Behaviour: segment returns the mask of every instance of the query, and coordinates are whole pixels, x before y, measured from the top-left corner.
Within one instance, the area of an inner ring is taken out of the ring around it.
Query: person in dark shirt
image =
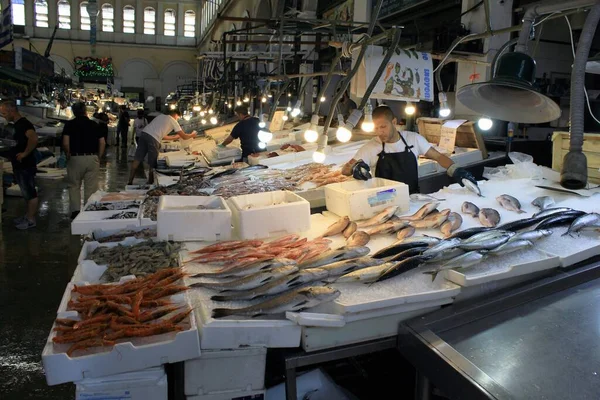
[[[121,136],[121,140],[122,148],[125,149],[127,148],[127,139],[130,121],[130,117],[126,106],[120,106],[119,118],[116,131],[116,141],[117,147],[119,144],[119,136]]]
[[[259,144],[258,133],[260,129],[258,119],[249,115],[247,107],[242,105],[235,108],[234,111],[240,121],[235,125],[230,134],[219,146],[224,147],[231,143],[234,139],[239,139],[241,143],[242,153],[242,157],[244,160],[251,154],[262,151],[261,150],[258,145]]]
[[[5,100],[0,103],[0,115],[8,121],[14,123],[14,128],[15,132],[14,137],[17,143],[11,150],[11,162],[15,179],[27,204],[27,211],[25,216],[14,219],[15,226],[19,229],[23,230],[35,227],[37,223],[35,219],[38,207],[38,198],[35,184],[36,164],[35,157],[33,153],[38,143],[38,138],[32,123],[25,118],[19,113],[15,102],[11,100]]]
[[[71,108],[75,118],[66,122],[63,131],[63,147],[67,157],[67,179],[69,191],[71,218],[75,218],[79,213],[81,206],[81,183],[84,182],[84,205],[91,195],[98,190],[99,159],[104,153],[106,143],[97,123],[87,118],[85,103],[76,103]]]

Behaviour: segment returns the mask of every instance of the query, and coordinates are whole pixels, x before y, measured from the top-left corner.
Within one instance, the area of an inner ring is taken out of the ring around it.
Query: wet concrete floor
[[[24,214],[25,204],[22,198],[8,197],[4,199],[0,237],[0,400],[27,400],[31,399],[66,400],[75,398],[74,384],[65,384],[51,387],[47,386],[41,360],[41,355],[65,288],[75,269],[82,242],[79,236],[72,236],[70,232],[70,217],[67,184],[61,180],[38,179],[40,205],[36,228],[21,232],[13,226],[13,219]],[[114,147],[109,147],[106,162],[101,164],[99,189],[111,191],[122,190],[127,181],[128,171],[126,152],[119,151]]]

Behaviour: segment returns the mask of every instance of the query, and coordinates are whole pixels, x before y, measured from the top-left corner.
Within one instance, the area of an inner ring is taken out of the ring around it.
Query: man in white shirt
[[[398,132],[395,127],[397,123],[397,119],[389,107],[385,106],[379,106],[374,110],[372,115],[377,137],[373,139],[360,148],[354,157],[342,168],[342,173],[348,176],[353,175],[356,179],[365,180],[371,179],[370,170],[374,170],[376,177],[384,178],[406,183],[409,187],[410,193],[415,193],[419,191],[418,182],[418,157],[422,155],[437,162],[447,170],[448,175],[462,185],[462,179],[467,179],[476,184],[475,178],[467,171],[462,168],[457,167],[451,159],[434,149],[426,139],[417,133],[406,131]]]
[[[128,185],[133,184],[135,172],[147,154],[149,167],[148,184],[152,184],[154,180],[154,168],[156,167],[160,146],[162,140],[190,139],[196,137],[196,132],[194,131],[190,134],[186,134],[181,128],[178,122],[180,115],[179,110],[171,110],[168,115],[160,115],[153,119],[151,123],[144,128],[138,142],[138,146],[132,163]],[[168,135],[174,131],[175,135]]]

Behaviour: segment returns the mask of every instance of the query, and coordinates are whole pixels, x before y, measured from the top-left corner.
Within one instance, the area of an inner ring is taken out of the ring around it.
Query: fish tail
[[[439,271],[425,271],[427,272],[423,272],[423,274],[430,275],[431,275],[432,279],[432,282],[435,281],[436,278],[439,273]]]
[[[212,318],[216,319],[226,317],[234,314],[234,310],[230,309],[222,308],[214,308],[212,312]]]
[[[210,297],[211,300],[221,302],[233,300],[235,299],[231,296],[221,295],[214,295]]]

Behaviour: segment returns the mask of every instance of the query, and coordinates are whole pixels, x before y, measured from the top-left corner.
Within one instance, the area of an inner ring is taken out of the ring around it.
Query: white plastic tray
[[[72,235],[84,235],[96,230],[110,230],[132,228],[139,226],[139,209],[133,210],[98,211],[81,211],[71,223],[71,229]],[[124,211],[129,211],[136,212],[136,217],[129,219],[121,219],[107,220],[106,218]]]

